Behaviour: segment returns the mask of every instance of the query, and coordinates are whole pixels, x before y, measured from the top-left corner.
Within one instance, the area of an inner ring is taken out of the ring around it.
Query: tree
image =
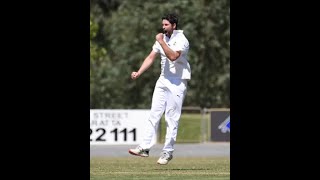
[[[93,94],[90,96],[96,98],[92,102],[91,107],[104,108],[150,108],[152,94],[155,83],[160,73],[160,58],[137,80],[133,82],[130,78],[131,72],[139,68],[147,54],[152,50],[152,46],[155,41],[155,36],[161,26],[161,16],[168,12],[175,12],[180,15],[179,29],[183,29],[190,43],[189,59],[192,70],[192,80],[189,81],[189,87],[187,96],[184,105],[189,106],[214,107],[229,107],[229,77],[230,70],[229,66],[230,60],[230,27],[229,23],[230,5],[229,0],[202,0],[194,1],[190,0],[172,1],[159,0],[150,2],[139,0],[134,1],[125,0],[113,2],[122,2],[115,6],[113,10],[106,14],[103,9],[96,4],[91,6],[97,8],[91,12],[99,25],[95,41],[98,46],[108,49],[107,57],[105,54],[99,54],[94,59],[104,58],[96,68]]]

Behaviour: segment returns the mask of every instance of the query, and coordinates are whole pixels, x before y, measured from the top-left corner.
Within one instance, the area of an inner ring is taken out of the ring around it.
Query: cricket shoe
[[[148,149],[144,149],[139,146],[134,149],[129,149],[129,153],[133,155],[144,157],[149,157],[149,151]]]
[[[171,153],[166,151],[164,151],[161,156],[157,162],[157,163],[161,165],[165,165],[168,164],[168,163],[173,157]]]

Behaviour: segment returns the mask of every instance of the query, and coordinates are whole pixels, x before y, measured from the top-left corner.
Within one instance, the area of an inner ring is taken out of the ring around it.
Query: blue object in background
[[[224,121],[220,124],[218,128],[221,129],[222,134],[223,133],[230,132],[230,116],[228,116],[225,121]]]

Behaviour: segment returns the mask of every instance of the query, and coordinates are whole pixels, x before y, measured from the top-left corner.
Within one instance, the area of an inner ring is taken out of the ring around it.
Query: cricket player
[[[140,68],[137,72],[132,72],[130,77],[134,80],[136,79],[152,65],[158,54],[161,54],[161,73],[156,83],[153,94],[150,116],[146,123],[145,132],[142,142],[134,149],[129,149],[130,154],[148,158],[150,148],[155,144],[154,140],[161,117],[165,112],[165,120],[167,125],[165,141],[162,154],[157,163],[161,165],[167,164],[173,157],[174,145],[176,140],[179,122],[183,103],[187,90],[187,81],[191,79],[191,69],[187,57],[189,47],[189,43],[182,30],[178,30],[178,18],[176,14],[166,14],[162,19],[162,24],[163,32],[156,35],[156,40],[149,55],[145,59]]]

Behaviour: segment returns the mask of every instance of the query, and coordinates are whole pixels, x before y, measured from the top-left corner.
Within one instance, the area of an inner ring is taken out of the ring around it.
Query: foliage
[[[160,73],[160,55],[152,66],[138,79],[133,82],[130,78],[131,72],[138,70],[144,59],[150,52],[155,41],[155,36],[161,27],[161,16],[168,12],[177,12],[180,16],[178,28],[183,30],[190,43],[189,60],[192,70],[192,80],[189,81],[188,92],[184,105],[185,106],[218,107],[229,107],[230,55],[230,21],[229,17],[230,11],[230,0],[202,0],[194,1],[190,0],[170,1],[166,0],[146,1],[138,0],[134,1],[126,0],[121,1],[111,0],[96,0],[91,2],[91,21],[96,23],[91,26],[91,33],[97,33],[93,37],[90,33],[91,57],[91,108],[150,108],[153,89],[156,81]]]

